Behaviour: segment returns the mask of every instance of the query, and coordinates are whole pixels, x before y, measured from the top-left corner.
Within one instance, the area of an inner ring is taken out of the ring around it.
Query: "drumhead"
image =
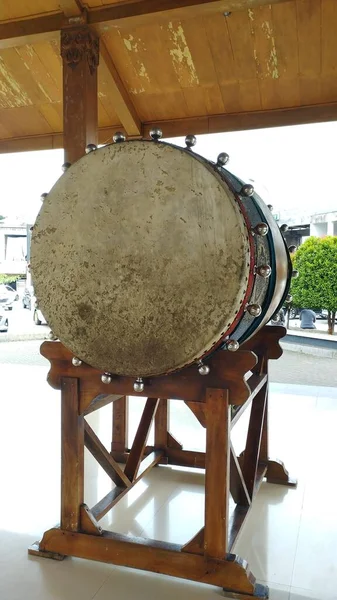
[[[106,146],[85,156],[72,166],[57,182],[44,202],[33,231],[31,251],[31,272],[39,305],[54,333],[77,357],[94,367],[114,374],[136,376],[160,375],[181,368],[197,359],[214,346],[232,325],[243,305],[250,269],[250,251],[247,228],[237,202],[224,181],[208,162],[190,152],[162,142],[132,141]]]

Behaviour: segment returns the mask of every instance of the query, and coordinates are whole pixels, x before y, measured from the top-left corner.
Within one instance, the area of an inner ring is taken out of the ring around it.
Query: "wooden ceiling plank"
[[[261,110],[261,99],[260,94],[259,83],[256,78],[249,78],[249,79],[240,81],[239,84],[238,105],[243,112],[253,111],[257,111]]]
[[[258,80],[254,49],[254,31],[252,25],[254,18],[254,12],[252,8],[249,11],[233,12],[226,20],[229,38],[232,50],[234,63],[234,71],[238,82],[236,102],[236,110],[239,108],[244,112],[252,110],[254,111],[261,110],[261,99]],[[230,106],[228,106],[229,112],[233,112]]]
[[[187,58],[188,63],[192,57],[193,62],[193,68],[198,81],[196,82],[190,77],[184,90],[184,94],[190,116],[203,113],[210,114],[223,113],[225,108],[219,85],[217,79],[217,75],[204,20],[205,19],[199,18],[181,21],[182,32],[186,43],[181,47],[180,52]],[[203,110],[196,111],[197,100],[193,98],[194,92],[199,99],[200,106],[204,106]]]
[[[25,62],[19,54],[17,50],[12,48],[1,51],[1,78],[5,83],[7,90],[12,92],[13,98],[12,108],[19,106],[28,106],[41,103],[46,101],[46,96],[39,87]]]
[[[53,131],[44,116],[39,111],[37,107],[31,106],[7,109],[1,111],[1,115],[8,130],[11,134],[12,137],[27,136],[38,134],[49,134]]]
[[[233,101],[232,92],[234,92],[234,97],[237,86],[237,82],[234,65],[234,59],[225,18],[220,19],[216,16],[209,16],[203,19],[205,25],[208,42],[212,56],[216,75],[216,79],[219,85],[224,107],[224,112],[229,111]]]
[[[254,20],[254,9],[248,11],[238,12],[234,12],[228,17],[225,20],[227,27],[234,60],[234,69],[236,76],[240,81],[249,79],[256,75],[256,64],[254,56],[254,33],[252,27]]]
[[[321,13],[322,9],[321,0],[303,0],[296,2],[297,18],[298,42],[299,66],[300,76],[304,78],[308,77],[317,80],[321,75],[321,45],[322,41],[321,34]]]
[[[101,60],[103,60],[111,76],[111,83],[109,87],[109,93],[113,98],[114,109],[120,121],[128,135],[140,135],[142,130],[141,122],[137,114],[134,106],[128,94],[120,76],[111,57],[103,39],[100,39],[100,54]]]
[[[183,91],[180,87],[177,91],[170,91],[165,93],[165,102],[161,101],[157,94],[152,94],[148,95],[142,94],[138,94],[134,99],[138,114],[141,116],[142,123],[155,119],[159,121],[168,121],[177,117],[178,119],[187,118],[187,108],[184,96]]]
[[[337,11],[337,2],[334,0],[322,0],[322,18],[321,22],[322,32],[322,73],[325,75],[329,75],[334,78],[336,77],[336,33]]]
[[[298,27],[296,3],[290,2],[283,5],[273,6],[271,10],[272,14],[273,32],[275,39],[275,49],[278,72],[278,78],[283,78],[294,79],[298,78],[299,72],[299,55],[298,32]]]
[[[272,14],[272,22],[274,41],[275,56],[274,61],[277,68],[277,79],[275,79],[275,91],[278,97],[278,107],[300,106],[299,64],[299,55],[296,4],[292,2],[283,5],[273,6],[271,10]],[[307,99],[304,103],[308,104]]]
[[[59,0],[59,5],[62,11],[66,17],[70,17],[77,16],[81,15],[83,11],[83,8],[81,4],[76,0]]]
[[[276,109],[279,105],[279,99],[276,82],[279,78],[278,59],[275,42],[275,38],[272,15],[272,5],[255,8],[250,12],[251,28],[254,41],[254,54],[261,101],[261,110]]]
[[[21,58],[32,77],[37,84],[42,95],[45,96],[45,100],[51,102],[49,103],[59,102],[62,96],[61,91],[57,86],[53,78],[51,77],[49,69],[41,60],[34,47],[30,45],[22,46],[16,49],[17,53]],[[48,49],[49,44],[43,43],[44,50]]]
[[[44,66],[59,92],[60,98],[62,97],[62,62],[60,54],[59,44],[55,39],[55,42],[43,42],[34,44],[33,48],[39,59]]]
[[[106,110],[104,105],[100,98],[98,96],[98,123],[99,127],[107,127],[110,125],[111,121],[110,117]]]
[[[202,88],[199,86],[194,88],[190,87],[186,87],[182,89],[188,113],[188,116],[193,117],[197,116],[201,114],[207,114],[206,108],[205,97]]]
[[[60,110],[60,104],[45,103],[39,106],[39,111],[48,123],[50,127],[51,131],[58,131],[62,130],[63,125],[62,110]]]

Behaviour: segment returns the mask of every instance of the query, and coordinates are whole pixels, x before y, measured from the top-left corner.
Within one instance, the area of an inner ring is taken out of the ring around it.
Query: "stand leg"
[[[61,529],[69,531],[80,531],[80,508],[84,501],[83,497],[84,493],[84,417],[78,415],[79,405],[78,379],[72,378],[65,378],[62,380],[61,411],[61,430],[62,434],[61,443]]]
[[[261,439],[260,462],[267,465],[267,469],[266,476],[268,483],[272,483],[294,487],[297,485],[297,480],[291,477],[285,467],[282,461],[269,459],[268,444],[268,402],[269,398],[268,387],[267,389],[266,402]]]
[[[205,476],[205,522],[204,545],[205,554],[212,558],[223,559],[227,553],[228,541],[229,480],[230,430],[230,419],[227,390],[210,389],[206,393],[206,450],[205,465],[206,469]]]
[[[79,379],[66,377],[62,379],[61,386],[61,522],[60,529],[66,531],[74,533],[81,531],[81,507],[83,503],[84,487],[84,416],[79,414]],[[42,540],[40,544],[35,543],[28,550],[29,554],[59,560],[65,557],[63,553],[46,549]]]

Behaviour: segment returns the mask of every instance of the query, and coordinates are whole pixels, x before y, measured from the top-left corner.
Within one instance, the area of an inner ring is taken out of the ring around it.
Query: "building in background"
[[[13,276],[13,280],[24,283],[26,279],[27,267],[27,225],[20,222],[9,221],[3,218],[0,222],[0,275],[5,275],[9,277]],[[17,287],[14,283],[12,287]],[[21,287],[19,283],[18,287]]]
[[[310,230],[310,234],[314,236],[320,237],[329,236],[337,236],[337,212],[328,212],[324,213],[318,213],[311,216]]]
[[[332,236],[337,236],[337,212],[329,212],[309,214],[311,213],[304,214],[303,210],[292,209],[278,212],[273,215],[280,226],[285,223],[288,225],[288,230],[285,235],[288,246],[293,245],[298,246],[311,236],[319,237]]]

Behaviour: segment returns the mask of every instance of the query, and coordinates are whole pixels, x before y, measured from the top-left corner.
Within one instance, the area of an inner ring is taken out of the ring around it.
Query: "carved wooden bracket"
[[[93,74],[97,68],[99,63],[99,39],[95,33],[86,26],[85,26],[66,29],[61,31],[61,55],[66,64],[73,69],[83,60],[87,60],[91,74]]]

